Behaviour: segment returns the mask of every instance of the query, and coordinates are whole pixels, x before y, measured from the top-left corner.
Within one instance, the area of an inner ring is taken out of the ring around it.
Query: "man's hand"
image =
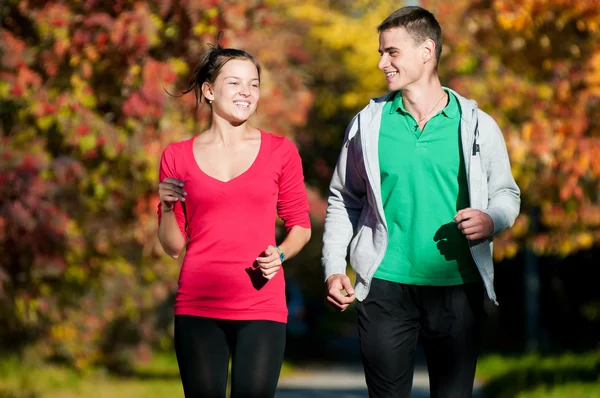
[[[338,310],[343,311],[355,300],[354,291],[349,277],[344,274],[334,274],[328,278],[326,282],[327,288],[327,300],[333,304]]]
[[[476,240],[488,238],[493,233],[494,225],[492,218],[487,214],[479,210],[470,208],[466,208],[461,210],[455,215],[454,220],[457,224],[459,230],[465,235],[468,240]]]
[[[276,248],[270,245],[265,251],[263,256],[259,257],[256,259],[264,278],[268,279],[272,279],[277,273],[281,267],[281,262],[279,252]]]

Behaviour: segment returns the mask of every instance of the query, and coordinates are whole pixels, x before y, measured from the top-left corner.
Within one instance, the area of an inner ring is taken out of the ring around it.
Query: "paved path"
[[[364,374],[360,366],[338,367],[313,367],[301,369],[289,376],[282,377],[279,382],[276,398],[302,398],[306,397],[313,398],[368,398]],[[411,398],[429,398],[429,383],[426,369],[418,369],[415,373],[413,384],[413,390]],[[477,385],[474,398],[483,398]]]

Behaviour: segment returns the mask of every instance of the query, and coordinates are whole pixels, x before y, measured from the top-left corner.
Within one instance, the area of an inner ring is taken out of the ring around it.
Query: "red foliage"
[[[257,56],[267,75],[276,70],[278,80],[265,83],[256,124],[266,130],[292,136],[295,127],[304,124],[312,98],[296,65],[299,59],[309,60],[299,46],[287,46],[300,40],[293,32],[285,30],[281,14],[266,1],[192,0],[112,1],[85,0],[78,2],[24,1],[8,3],[9,13],[32,25],[33,29],[25,29],[12,18],[0,27],[0,109],[10,109],[0,137],[2,148],[0,159],[0,254],[0,342],[37,332],[40,351],[50,356],[61,356],[76,367],[121,361],[130,353],[148,356],[148,344],[159,340],[170,329],[154,327],[155,309],[176,288],[177,266],[165,266],[156,236],[157,168],[161,149],[168,143],[199,132],[207,118],[206,111],[195,112],[192,95],[177,99],[166,94],[165,89],[175,94],[186,85],[189,73],[220,30],[226,32],[222,43],[243,48]],[[272,40],[273,31],[252,28],[268,19],[280,40]]]

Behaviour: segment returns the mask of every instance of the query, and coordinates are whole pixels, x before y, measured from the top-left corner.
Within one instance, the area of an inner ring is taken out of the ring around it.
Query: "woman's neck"
[[[251,127],[247,122],[237,125],[235,125],[228,121],[217,117],[213,113],[213,121],[210,126],[202,135],[214,143],[226,146],[233,145],[239,142],[256,136],[259,131]]]

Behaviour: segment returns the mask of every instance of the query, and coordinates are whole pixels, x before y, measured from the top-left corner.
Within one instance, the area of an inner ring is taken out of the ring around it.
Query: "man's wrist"
[[[167,205],[163,202],[162,201],[161,209],[162,213],[165,213],[173,211],[174,207],[174,205]]]

